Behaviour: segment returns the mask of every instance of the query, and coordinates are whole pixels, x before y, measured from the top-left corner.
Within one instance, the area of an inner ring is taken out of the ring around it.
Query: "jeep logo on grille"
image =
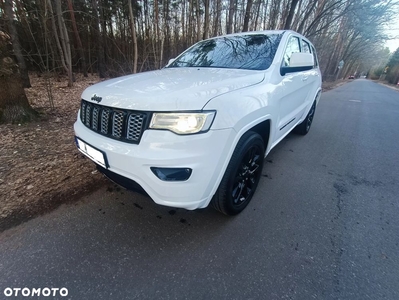
[[[102,97],[100,97],[95,94],[91,97],[92,102],[93,101],[96,101],[98,103],[102,101]]]

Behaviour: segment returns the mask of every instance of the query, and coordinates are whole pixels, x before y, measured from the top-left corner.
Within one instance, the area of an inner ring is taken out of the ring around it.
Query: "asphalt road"
[[[155,205],[147,197],[120,189],[111,184],[74,205],[68,205],[0,234],[0,298],[17,299],[3,295],[4,288],[46,288],[68,288],[68,296],[60,299],[326,299],[399,299],[399,92],[366,80],[356,80],[322,95],[310,133],[305,137],[290,135],[269,154],[256,195],[245,211],[237,217],[226,217],[210,209],[195,211],[176,210]]]

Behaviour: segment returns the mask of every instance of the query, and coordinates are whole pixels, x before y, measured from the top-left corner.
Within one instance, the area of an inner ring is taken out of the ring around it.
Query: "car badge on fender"
[[[93,101],[96,101],[98,103],[102,101],[102,97],[100,97],[95,94],[91,97],[92,102]]]

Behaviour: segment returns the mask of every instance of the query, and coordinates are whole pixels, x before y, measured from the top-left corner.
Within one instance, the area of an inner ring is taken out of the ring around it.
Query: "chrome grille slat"
[[[123,125],[124,113],[120,111],[116,111],[113,113],[112,128],[112,136],[119,139],[122,135]]]
[[[82,100],[81,109],[81,120],[84,124],[85,122],[86,106],[86,102],[83,102]]]
[[[85,125],[88,127],[90,127],[91,119],[91,115],[92,105],[88,104],[86,107],[85,116]]]
[[[140,134],[143,123],[144,118],[143,115],[139,114],[130,114],[128,118],[127,125],[127,133],[126,138],[129,140],[136,141],[140,138]]]
[[[102,112],[101,117],[101,130],[100,130],[102,134],[108,134],[109,123],[110,113],[111,115],[111,110],[107,109],[104,109]]]
[[[86,101],[82,99],[80,117],[83,124],[91,130],[98,133],[109,137],[110,138],[130,143],[139,144],[143,132],[146,128],[149,116],[149,112],[136,111],[119,109],[114,109],[110,107],[107,107]]]
[[[96,131],[98,130],[98,123],[99,109],[100,111],[99,107],[95,106],[93,109],[92,118],[92,129]]]

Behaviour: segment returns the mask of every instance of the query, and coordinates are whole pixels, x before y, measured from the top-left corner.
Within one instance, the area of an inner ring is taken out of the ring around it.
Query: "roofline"
[[[263,30],[259,31],[254,31],[240,32],[227,34],[213,37],[206,39],[205,40],[209,40],[219,38],[237,36],[247,35],[264,34],[264,35],[271,34],[280,34],[282,35],[286,33],[294,34],[299,36],[309,41],[310,43],[310,40],[303,35],[293,30]],[[203,40],[201,40],[197,42],[205,41]],[[195,45],[196,43],[196,42],[194,43]]]
[[[282,34],[288,31],[286,30],[264,30],[260,31],[251,31],[243,32],[231,33],[229,34],[212,37],[213,38],[231,36],[247,35],[262,34]],[[287,30],[290,31],[292,30]]]

